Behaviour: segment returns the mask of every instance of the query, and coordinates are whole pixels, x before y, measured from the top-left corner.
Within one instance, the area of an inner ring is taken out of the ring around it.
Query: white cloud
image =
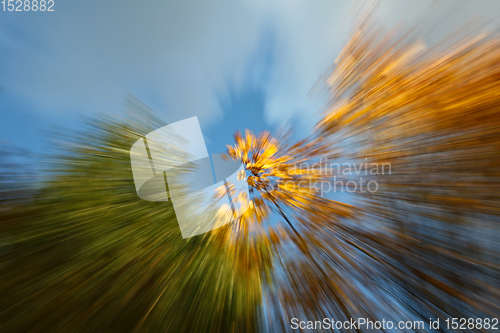
[[[7,51],[2,58],[3,64],[1,80],[9,91],[30,102],[43,111],[62,112],[69,110],[87,111],[116,110],[121,104],[125,91],[136,92],[155,97],[157,104],[152,107],[175,110],[165,118],[199,115],[206,122],[221,115],[217,95],[223,93],[229,79],[241,85],[244,78],[245,67],[261,33],[261,15],[247,5],[230,2],[217,2],[186,1],[170,4],[153,1],[130,2],[126,4],[120,1],[102,2],[62,3],[55,13],[29,13],[4,22],[4,31],[8,31],[10,35],[0,36],[2,45]]]

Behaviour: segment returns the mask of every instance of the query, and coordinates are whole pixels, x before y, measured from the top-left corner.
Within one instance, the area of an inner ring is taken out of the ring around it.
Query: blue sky
[[[157,1],[55,1],[54,12],[0,12],[0,144],[26,148],[35,152],[44,151],[43,133],[55,125],[76,128],[80,116],[122,112],[125,95],[130,93],[151,107],[168,123],[198,115],[210,153],[219,153],[231,142],[234,131],[249,128],[255,131],[272,130],[284,124],[291,124],[305,136],[316,120],[322,100],[308,96],[311,88],[337,56],[346,37],[357,2],[325,0],[309,1],[290,0],[286,1],[190,1],[163,2]],[[442,1],[431,6],[432,0],[418,2],[387,0],[380,3],[375,16],[389,27],[399,21],[410,22],[424,18],[440,25],[431,35],[438,38],[477,13],[496,19],[500,13],[498,1]]]

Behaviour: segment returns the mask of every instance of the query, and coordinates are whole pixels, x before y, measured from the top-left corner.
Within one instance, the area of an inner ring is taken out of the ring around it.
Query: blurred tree
[[[59,145],[56,154],[46,158],[49,162],[48,178],[30,201],[12,206],[6,201],[0,209],[2,215],[0,229],[2,250],[0,254],[0,331],[5,332],[146,332],[208,332],[255,331],[262,294],[262,274],[268,267],[269,249],[263,244],[244,239],[236,249],[214,239],[223,240],[228,227],[222,227],[204,236],[183,240],[170,202],[147,202],[137,197],[130,167],[129,150],[132,144],[143,135],[163,125],[145,106],[130,97],[127,118],[89,119],[84,130],[73,135],[63,132],[55,136]],[[260,258],[261,265],[254,261],[254,257]]]
[[[441,330],[447,331],[444,318],[494,318],[500,316],[500,249],[498,245],[500,206],[500,93],[500,40],[497,33],[479,33],[470,26],[429,49],[410,31],[398,30],[385,32],[367,19],[353,29],[351,38],[335,62],[335,68],[326,78],[330,101],[313,135],[304,140],[292,143],[285,137],[272,138],[269,133],[236,135],[234,146],[228,146],[228,156],[245,164],[249,184],[254,194],[241,221],[243,231],[261,226],[274,209],[286,222],[269,226],[263,231],[272,241],[274,251],[273,285],[280,287],[266,289],[271,331],[288,331],[291,318],[347,320],[361,318],[428,322],[429,318],[441,318]],[[329,199],[328,191],[334,188],[331,178],[358,179],[377,183],[376,191],[357,191],[355,208]],[[341,172],[328,166],[328,160],[353,162],[358,169]],[[376,173],[365,173],[364,165],[377,166]],[[365,327],[359,331],[374,331]]]
[[[482,32],[480,26],[470,24],[432,47],[428,47],[415,33],[402,29],[385,32],[368,19],[354,27],[351,38],[335,62],[336,66],[325,81],[330,94],[330,102],[317,126],[317,136],[327,138],[338,150],[341,146],[343,158],[359,164],[390,165],[391,171],[364,175],[365,181],[376,181],[379,191],[358,193],[358,210],[364,214],[363,228],[352,236],[377,252],[378,261],[386,265],[384,275],[398,285],[398,297],[412,307],[412,311],[423,318],[490,318],[500,316],[500,249],[498,245],[500,206],[500,40],[498,32]],[[372,227],[381,232],[377,238],[372,236]]]

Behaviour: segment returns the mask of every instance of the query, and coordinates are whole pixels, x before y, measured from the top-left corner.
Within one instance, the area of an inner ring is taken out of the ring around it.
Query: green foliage
[[[130,332],[185,332],[254,331],[261,294],[260,270],[249,267],[243,271],[236,266],[236,256],[247,256],[252,242],[244,243],[236,250],[214,241],[214,232],[221,234],[228,231],[223,227],[205,236],[182,239],[171,202],[147,202],[137,197],[130,167],[129,148],[143,134],[164,125],[136,101],[130,101],[127,119],[113,119],[89,120],[85,129],[75,135],[62,134],[55,136],[60,146],[56,155],[50,157],[50,179],[40,186],[36,195],[28,202],[5,201],[1,207],[0,243],[2,247],[0,254],[0,331],[5,332]]]

